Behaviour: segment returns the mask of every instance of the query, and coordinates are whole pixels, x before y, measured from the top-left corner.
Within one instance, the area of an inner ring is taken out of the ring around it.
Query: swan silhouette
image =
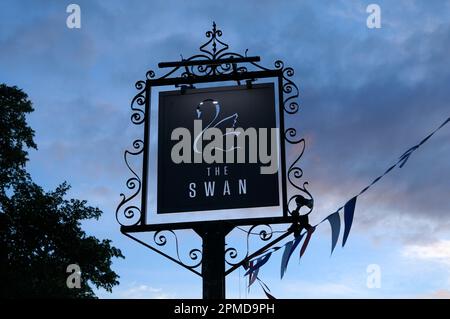
[[[201,102],[200,102],[196,109],[197,119],[202,119],[202,108],[209,107],[214,107],[215,113],[214,117],[202,131],[195,138],[193,144],[193,149],[195,153],[201,153],[198,148],[198,144],[202,139],[203,134],[207,129],[212,127],[216,128],[220,125],[224,126],[225,128],[229,128],[228,124],[234,129],[238,118],[238,114],[236,113],[222,119],[218,119],[221,111],[221,107],[218,101],[211,99],[207,99]],[[240,149],[240,147],[231,147],[225,150],[217,147],[213,148],[216,150],[228,152],[236,149]],[[241,132],[227,132],[221,136],[233,135],[238,136]]]

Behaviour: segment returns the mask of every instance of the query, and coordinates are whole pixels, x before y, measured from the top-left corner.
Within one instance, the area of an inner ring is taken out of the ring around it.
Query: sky
[[[312,222],[318,222],[343,204],[393,163],[407,149],[418,142],[450,116],[450,1],[213,1],[75,1],[81,7],[81,29],[69,29],[66,25],[68,1],[20,1],[2,0],[0,15],[0,82],[18,86],[28,94],[36,110],[27,119],[35,131],[38,151],[31,150],[27,168],[36,182],[49,191],[65,180],[73,186],[68,196],[84,199],[103,210],[104,214],[98,222],[87,222],[82,225],[87,232],[100,238],[110,238],[127,258],[113,262],[113,268],[120,276],[120,284],[110,293],[98,289],[97,294],[102,298],[201,298],[200,278],[122,235],[115,218],[115,210],[129,174],[123,161],[123,151],[130,147],[132,140],[142,135],[142,129],[130,124],[130,102],[137,92],[133,84],[151,69],[159,75],[163,74],[157,67],[158,62],[175,60],[195,54],[205,41],[204,33],[216,22],[232,51],[262,56],[261,64],[272,67],[275,60],[280,59],[295,69],[294,81],[300,88],[300,112],[291,122],[306,140],[306,150],[300,164],[315,200]],[[446,126],[413,154],[405,167],[395,170],[358,199],[352,231],[344,249],[338,246],[330,258],[331,229],[325,224],[316,231],[307,252],[300,262],[292,261],[282,281],[279,272],[281,254],[277,252],[259,274],[277,298],[450,298],[450,127]],[[255,285],[247,292],[242,270],[227,276],[227,296],[231,298],[264,298],[263,292]],[[372,2],[381,7],[381,29],[368,29],[366,8]],[[373,264],[380,270],[380,285],[370,288],[367,283]],[[183,231],[180,236],[186,246],[200,244],[192,235]],[[244,235],[236,231],[228,239],[241,243],[246,239]],[[293,150],[288,148],[288,160],[292,158]]]

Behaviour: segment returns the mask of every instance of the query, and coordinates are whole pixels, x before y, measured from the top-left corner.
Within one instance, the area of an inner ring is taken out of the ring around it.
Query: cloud
[[[450,299],[450,290],[440,289],[431,293],[423,295],[418,296],[419,299]]]
[[[450,266],[450,240],[440,240],[435,242],[427,244],[419,245],[409,245],[405,246],[402,252],[402,255],[407,258],[418,259],[418,260],[436,262],[446,265]]]
[[[163,292],[163,290],[159,288],[155,288],[144,284],[140,284],[132,283],[129,288],[123,289],[115,289],[111,295],[109,295],[110,298],[131,299],[168,299],[175,298],[174,295]]]
[[[443,2],[423,3],[416,1],[402,1],[402,6],[379,1],[382,11],[382,30],[370,30],[365,27],[366,12],[363,4],[344,1],[278,3],[271,1],[188,2],[153,1],[149,2],[81,1],[82,30],[68,30],[65,26],[65,5],[60,3],[6,2],[0,16],[6,27],[0,29],[0,67],[3,81],[23,87],[34,103],[36,111],[30,118],[40,150],[31,154],[30,170],[37,183],[52,187],[66,178],[72,185],[72,192],[112,213],[121,193],[127,191],[124,183],[129,174],[123,161],[123,150],[130,147],[133,138],[142,136],[142,127],[131,126],[129,104],[135,93],[133,82],[144,77],[146,71],[154,68],[158,76],[164,73],[156,68],[158,62],[197,53],[197,49],[205,40],[204,33],[215,19],[231,50],[243,53],[247,47],[250,55],[261,55],[263,66],[271,66],[278,57],[295,69],[295,81],[300,88],[300,114],[289,121],[307,141],[306,151],[300,163],[316,204],[313,219],[319,220],[341,205],[380,174],[405,150],[416,143],[449,116],[450,94],[448,87],[450,80],[450,25],[448,20],[450,5]],[[358,200],[353,230],[369,237],[407,243],[404,258],[435,261],[448,266],[447,242],[441,241],[450,229],[449,179],[450,129],[448,125],[416,152],[403,169],[396,170]],[[134,284],[120,292],[125,296],[157,296],[165,293],[149,286]],[[120,236],[112,214],[105,214],[106,221],[95,231]],[[323,290],[353,292],[337,284],[316,287]]]
[[[284,286],[286,294],[292,296],[298,296],[303,295],[307,292],[307,298],[353,298],[360,295],[364,293],[356,287],[351,286],[348,282],[334,283],[331,282],[327,283],[310,282],[302,281],[293,284],[289,283]]]

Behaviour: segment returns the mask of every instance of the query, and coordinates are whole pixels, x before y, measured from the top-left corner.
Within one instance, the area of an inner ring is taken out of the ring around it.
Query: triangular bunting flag
[[[331,227],[332,239],[332,243],[331,254],[332,254],[334,250],[337,243],[340,232],[341,223],[340,219],[340,215],[339,212],[336,212],[332,214],[327,218],[329,222]]]
[[[354,213],[356,202],[357,197],[355,196],[345,204],[344,209],[344,233],[343,238],[342,247],[344,247],[346,242],[352,225]]]
[[[287,266],[288,259],[290,255],[292,246],[293,246],[294,242],[294,240],[289,242],[285,245],[285,249],[283,253],[281,262],[280,275],[281,279],[282,279],[286,270]]]
[[[255,272],[250,273],[249,278],[249,283],[248,288],[250,288],[250,287],[256,280],[258,278],[259,268],[254,271]]]
[[[253,272],[257,270],[265,264],[269,259],[272,253],[273,252],[270,252],[256,259],[256,262],[251,266],[249,268],[245,274],[244,275],[244,276],[248,275]]]
[[[308,245],[311,237],[315,230],[315,227],[312,227],[307,230],[307,235],[303,244],[300,251],[300,258],[302,257],[305,252]]]

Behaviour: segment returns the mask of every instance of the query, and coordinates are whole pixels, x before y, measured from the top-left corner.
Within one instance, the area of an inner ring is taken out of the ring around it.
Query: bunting
[[[270,292],[270,290],[266,284],[260,279],[258,277],[258,281],[261,287],[266,295],[268,299],[276,299]]]
[[[300,258],[302,257],[306,250],[310,241],[311,237],[315,230],[315,227],[312,227],[308,229],[306,233],[307,235],[303,244],[300,251]]]
[[[344,205],[344,232],[342,244],[342,247],[344,247],[348,237],[352,225],[354,213],[356,202],[357,196],[355,196]]]
[[[335,212],[326,218],[329,222],[331,227],[332,238],[332,242],[331,253],[332,254],[334,250],[337,243],[339,237],[341,224],[339,212]]]
[[[284,250],[281,262],[280,273],[282,279],[287,268],[290,258],[306,233],[306,237],[300,250],[300,258],[304,255],[313,234],[317,226],[327,220],[330,224],[332,241],[331,250],[332,254],[338,241],[341,227],[341,218],[340,214],[343,209],[344,231],[342,243],[343,248],[346,243],[352,226],[357,198],[368,190],[396,167],[402,168],[407,162],[412,154],[438,131],[443,127],[450,122],[450,117],[437,128],[417,144],[411,147],[400,156],[395,164],[391,165],[384,173],[373,180],[370,184],[365,187],[355,196],[350,199],[346,203],[316,225],[311,227],[294,239],[279,247],[275,247],[269,252],[250,262],[247,271],[244,275],[249,275],[249,287],[257,280],[266,295],[268,299],[275,299],[266,284],[262,282],[258,276],[259,269],[268,261],[274,251],[284,247]]]
[[[258,258],[257,258],[255,263],[252,264],[249,268],[244,275],[245,276],[249,275],[252,273],[253,273],[258,270],[265,264],[267,263],[267,262],[270,258],[272,254],[272,252],[270,252]]]
[[[281,267],[280,271],[281,275],[281,279],[282,279],[286,271],[290,258],[295,250],[296,248],[299,244],[303,236],[303,234],[301,234],[295,239],[291,241],[286,244],[281,263]]]
[[[285,246],[285,248],[282,257],[280,271],[280,275],[281,279],[282,279],[287,268],[288,262],[288,260],[290,256],[292,251],[292,247],[294,243],[294,241],[289,241]]]
[[[256,269],[256,270],[250,273],[249,278],[249,282],[248,287],[250,290],[250,287],[256,280],[258,276],[259,270],[259,268]],[[254,261],[250,261],[249,263],[249,267],[253,267]]]

